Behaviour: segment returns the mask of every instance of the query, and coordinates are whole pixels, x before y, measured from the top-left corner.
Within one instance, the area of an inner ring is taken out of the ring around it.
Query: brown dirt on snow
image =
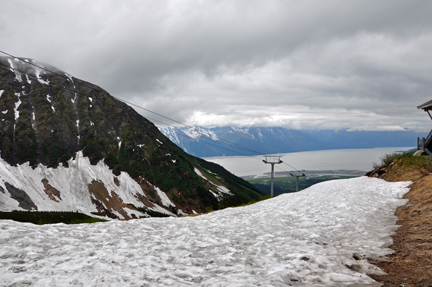
[[[389,275],[368,275],[385,286],[411,287],[412,286],[432,286],[432,173],[422,169],[412,169],[398,168],[397,161],[387,168],[387,172],[379,177],[391,182],[402,181],[411,181],[410,190],[404,197],[410,201],[407,204],[399,208],[396,213],[399,219],[397,224],[401,225],[397,230],[393,238],[394,243],[389,247],[396,252],[388,256],[388,260],[384,261],[380,261],[368,260],[383,269]]]

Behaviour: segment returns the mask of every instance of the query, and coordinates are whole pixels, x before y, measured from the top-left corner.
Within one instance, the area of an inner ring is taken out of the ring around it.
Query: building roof
[[[432,110],[432,100],[429,101],[423,104],[418,106],[417,108],[419,109],[423,109],[425,111]]]

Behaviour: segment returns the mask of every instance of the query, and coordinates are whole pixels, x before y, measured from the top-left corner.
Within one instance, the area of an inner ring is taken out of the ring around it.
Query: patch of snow
[[[137,220],[75,225],[55,224],[42,226],[5,220],[0,220],[0,279],[4,286],[19,285],[46,286],[62,285],[87,286],[105,285],[112,286],[230,286],[340,286],[372,284],[377,283],[365,273],[379,273],[378,269],[364,260],[353,260],[353,253],[374,257],[385,256],[393,251],[387,247],[392,242],[391,235],[397,227],[395,212],[397,207],[405,204],[408,200],[401,199],[410,182],[389,182],[373,178],[362,177],[353,179],[326,181],[297,193],[284,194],[274,198],[243,207],[224,209],[196,217],[166,218],[152,218]],[[355,264],[362,266],[359,273],[346,267]],[[29,166],[30,178],[34,174]]]
[[[65,75],[68,79],[70,81],[73,83],[73,79],[72,76],[66,73],[64,73]]]
[[[218,191],[226,194],[232,194],[229,189],[228,190],[225,186],[221,186],[217,185],[217,187]]]
[[[146,145],[142,144],[139,144],[139,145],[137,146],[141,148]]]
[[[89,99],[92,104],[93,100],[91,97],[90,97],[87,98]]]
[[[3,114],[5,114],[9,111],[7,109],[6,111],[2,111]]]
[[[18,108],[21,104],[22,102],[20,99],[20,93],[16,93],[14,94],[18,97],[18,101],[15,104],[14,113],[15,117],[15,121],[14,128],[15,130],[16,125],[16,121],[17,121],[19,117],[19,113]]]
[[[79,128],[79,120],[76,120],[76,126],[78,130]]]
[[[35,131],[36,129],[35,114],[35,113],[33,110],[32,115],[32,127]],[[33,109],[34,111],[34,107],[32,107]]]
[[[94,123],[91,121],[90,120],[90,125],[93,126],[94,126]]]
[[[182,210],[183,209],[178,209],[177,212],[178,215],[182,216],[189,215]]]
[[[139,212],[133,209],[127,208],[129,207],[124,207],[123,210],[127,212],[128,215],[132,217],[132,215],[135,215],[136,218],[145,217],[147,216],[141,212]]]
[[[55,111],[55,109],[52,105],[51,107],[53,111],[54,113]]]
[[[36,67],[35,68],[35,75],[39,83],[47,85],[49,85],[50,81],[49,83],[49,80],[45,80],[41,78],[40,73],[41,75],[42,70]]]
[[[171,206],[175,207],[175,204],[171,202],[171,201],[165,193],[157,187],[155,185],[154,188],[156,191],[158,195],[161,200],[162,205],[166,206],[167,207]]]
[[[50,96],[48,93],[46,97],[48,102],[51,103],[52,103],[50,97]]]
[[[15,73],[15,80],[19,81],[20,82],[24,81],[22,79],[21,73],[18,70],[14,63],[13,63],[11,59],[8,59],[9,65],[10,63],[11,68],[10,70]],[[15,60],[17,60],[16,57]]]
[[[161,144],[164,144],[158,139],[156,139],[157,142]]]
[[[0,90],[0,99],[2,95],[3,94],[4,90]]]
[[[261,131],[260,128],[255,129],[257,130],[258,136],[262,141],[263,135]]]
[[[117,216],[120,220],[125,219],[125,218],[122,214],[117,211],[110,211]]]
[[[174,158],[172,161],[175,165],[176,161]]]
[[[194,166],[194,170],[196,174],[205,180],[209,180],[205,177],[204,177],[200,170],[195,167]]]
[[[213,196],[217,198],[219,198],[219,195],[215,193],[211,190],[209,190],[210,194],[211,192]]]
[[[194,210],[192,210],[193,215],[194,214],[199,214]]]
[[[170,212],[164,208],[154,203],[153,202],[154,207],[148,208],[154,211],[168,215],[174,217],[176,217],[176,215],[171,212]]]

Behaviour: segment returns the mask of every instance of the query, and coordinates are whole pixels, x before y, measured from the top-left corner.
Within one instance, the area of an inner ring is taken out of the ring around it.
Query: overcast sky
[[[0,50],[22,57],[28,57],[54,66],[76,77],[98,85],[114,96],[133,102],[158,113],[191,125],[281,126],[299,129],[321,129],[392,130],[411,129],[425,131],[431,128],[432,124],[427,114],[415,107],[432,99],[432,1],[366,1],[307,1],[232,0],[198,1],[119,1],[115,0],[87,1],[0,0]],[[144,116],[157,117],[140,111]]]

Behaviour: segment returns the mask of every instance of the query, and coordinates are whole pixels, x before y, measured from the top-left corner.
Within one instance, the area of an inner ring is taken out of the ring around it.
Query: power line
[[[181,122],[145,108],[120,98],[110,95],[114,98],[127,104],[141,109],[159,116],[166,119],[190,128],[194,128],[194,127]],[[215,136],[217,140],[225,142],[232,145],[237,146],[242,149],[250,151],[255,153],[258,155],[263,155],[263,153],[254,150],[220,138]],[[29,64],[64,78],[70,79],[63,74],[52,71],[44,67],[31,62],[26,62],[24,63]],[[253,157],[249,155],[235,151],[219,146],[206,142],[200,141],[200,142],[211,145],[216,147],[234,152],[243,155]],[[19,60],[23,61],[22,59],[10,54],[0,50],[0,53],[4,54]],[[28,75],[24,72],[19,70],[5,65],[0,63],[3,66],[18,72]],[[85,86],[91,89],[95,87],[89,85],[84,81],[81,85]],[[203,133],[198,131],[198,133],[212,140],[212,138],[207,135]],[[76,91],[64,87],[62,88],[76,93]],[[298,171],[294,166],[284,163],[288,166]],[[39,79],[31,75],[29,76],[34,79],[39,80]],[[158,122],[165,124],[172,127],[174,127],[170,125],[159,121]],[[151,120],[158,121],[154,119],[153,119]],[[192,139],[189,135],[188,137]]]
[[[261,159],[259,159],[255,156],[252,156],[241,152],[237,150],[237,151],[224,147],[207,142],[198,139],[194,139],[185,133],[181,130],[179,131],[184,134],[176,133],[180,136],[195,140],[204,144],[210,145],[220,149],[226,150],[241,155],[250,157],[261,161]],[[0,63],[0,68],[7,71],[13,70],[14,71],[25,74],[31,78],[33,80],[38,80],[40,79],[30,74],[26,74],[25,72],[19,70]],[[175,127],[164,122],[148,117],[145,118],[153,121],[171,127]],[[63,86],[62,87],[62,88],[71,92],[75,93],[76,91]],[[275,167],[284,172],[288,172],[278,167]],[[204,134],[200,133],[210,139],[212,139],[211,138]],[[114,97],[120,101],[124,100]],[[287,164],[289,166],[297,170],[297,169]],[[92,87],[87,85],[87,87],[92,88],[94,87]],[[134,104],[132,104],[135,106],[140,107]],[[226,141],[229,143],[231,142]]]
[[[222,149],[245,156],[250,156],[250,155],[224,147],[220,146],[207,142],[198,139],[194,139],[185,133],[181,130],[179,131],[184,134],[177,133],[181,136],[189,138],[190,139],[198,141],[204,144],[210,145],[216,147],[220,149]],[[7,70],[13,70],[20,73],[24,73],[25,72],[19,70],[0,63],[2,69]],[[164,122],[151,118],[147,116],[146,119],[152,120],[153,122],[157,122],[165,125],[171,127],[175,127]],[[129,104],[131,104],[137,107],[141,107],[137,105],[129,102],[128,102],[116,97],[113,97],[120,101],[125,102]],[[38,80],[38,78],[32,75],[25,74],[28,76],[33,80]],[[66,87],[61,87],[64,89],[75,93],[77,91],[68,88]],[[205,136],[210,139],[212,139],[206,135]],[[205,134],[199,133],[203,135]]]
[[[180,124],[190,128],[194,128],[194,127],[181,122],[170,118],[161,114],[150,110],[125,100],[111,95],[114,98],[130,105],[141,109],[159,116],[172,121]],[[259,155],[263,154],[259,152],[226,140],[220,138],[216,136],[216,137],[219,141],[223,141],[229,144],[237,146],[243,149],[251,151]],[[26,62],[26,63],[37,67],[66,79],[68,79],[69,78],[62,74],[58,73],[45,68],[45,67],[37,65],[31,62]],[[0,50],[0,53],[3,53],[18,60],[23,61],[23,60],[10,54]],[[4,66],[10,69],[12,69],[18,72],[23,73],[25,73],[17,69],[1,64]],[[81,84],[89,88],[93,88],[92,86],[88,85],[85,82]],[[211,139],[210,137],[202,133],[198,132],[198,133]],[[64,87],[63,88],[71,91],[73,90],[71,90]],[[73,91],[75,93],[77,91]]]
[[[159,116],[174,122],[190,128],[195,128],[192,126],[188,125],[184,123],[168,117],[156,112],[150,110],[125,100],[111,95],[114,98],[118,100],[141,109]],[[259,152],[243,146],[237,144],[220,138],[216,136],[217,139],[226,143],[240,147],[241,149],[248,150],[258,155],[262,155],[264,153]],[[28,64],[32,65],[49,72],[57,75],[66,79],[68,78],[65,75],[52,71],[44,67],[31,62],[25,62]],[[20,58],[0,50],[0,53],[2,53],[9,56],[19,60],[24,61]],[[87,85],[85,82],[81,84],[89,88],[93,88],[94,87]],[[204,136],[209,137],[208,136],[202,133],[199,133]],[[15,69],[14,69],[20,72],[22,71]]]

